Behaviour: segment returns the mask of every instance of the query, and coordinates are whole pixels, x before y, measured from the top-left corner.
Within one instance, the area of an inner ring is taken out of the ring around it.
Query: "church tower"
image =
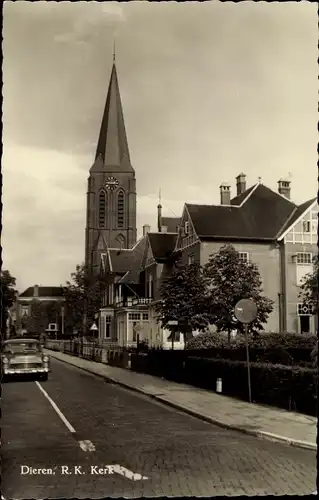
[[[114,54],[112,69],[105,106],[100,129],[94,163],[91,168],[88,180],[85,255],[85,262],[92,273],[100,264],[100,254],[106,251],[106,247],[113,248],[131,248],[136,242],[137,233],[136,222],[136,185],[135,172],[131,164],[118,81],[115,59]]]

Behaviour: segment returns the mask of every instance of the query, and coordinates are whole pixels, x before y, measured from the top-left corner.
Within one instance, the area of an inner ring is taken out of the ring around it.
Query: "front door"
[[[309,333],[310,331],[310,316],[299,316],[300,320],[300,332],[303,333]]]

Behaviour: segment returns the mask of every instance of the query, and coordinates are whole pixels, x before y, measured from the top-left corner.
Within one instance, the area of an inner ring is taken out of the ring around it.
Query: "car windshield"
[[[40,351],[40,347],[39,343],[35,342],[23,342],[19,343],[9,343],[4,345],[3,352],[6,353],[18,354],[34,352],[38,352]]]

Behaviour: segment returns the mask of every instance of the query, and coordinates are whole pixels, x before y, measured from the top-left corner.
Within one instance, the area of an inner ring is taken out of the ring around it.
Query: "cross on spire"
[[[113,45],[113,63],[115,63],[116,53],[116,49],[115,38],[114,36]]]

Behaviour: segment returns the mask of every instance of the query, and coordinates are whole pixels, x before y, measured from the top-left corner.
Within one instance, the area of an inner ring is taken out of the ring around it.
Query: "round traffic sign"
[[[238,301],[235,307],[235,315],[238,321],[245,324],[251,323],[256,317],[257,313],[257,308],[256,304],[253,299],[240,299],[242,300]]]

